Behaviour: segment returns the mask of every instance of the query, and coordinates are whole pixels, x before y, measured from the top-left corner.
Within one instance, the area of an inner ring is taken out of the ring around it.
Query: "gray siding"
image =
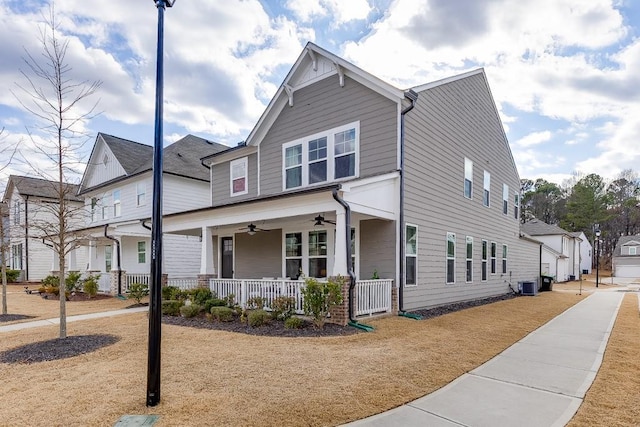
[[[396,221],[389,221],[373,219],[369,220],[361,221],[359,230],[360,234],[360,270],[357,278],[364,280],[371,279],[376,270],[380,278],[384,279],[395,278],[396,256],[395,233],[396,225]]]
[[[513,215],[513,194],[519,187],[519,178],[486,82],[482,74],[478,74],[422,91],[415,108],[406,117],[405,160],[405,222],[418,225],[418,258],[417,285],[405,289],[405,309],[414,309],[491,296],[508,292],[509,273],[517,264],[508,261],[508,274],[501,274],[501,251],[503,243],[508,245],[509,258],[521,252],[519,234],[519,223]],[[496,275],[490,273],[490,253],[488,265],[488,281],[481,281],[481,260],[482,240],[492,241],[497,243]],[[446,284],[446,245],[447,231],[456,234],[455,284]],[[465,156],[473,161],[473,199],[466,199],[463,192]],[[466,236],[473,236],[473,283],[465,283],[466,258]],[[483,206],[483,177],[484,169],[491,173],[490,207]],[[507,216],[502,213],[502,183],[509,185],[509,208]]]
[[[277,229],[266,232],[259,232],[252,236],[245,233],[238,233],[234,235],[235,243],[235,270],[234,277],[245,279],[259,279],[263,277],[280,277],[282,274],[282,229]]]
[[[355,121],[360,121],[360,177],[368,176],[391,171],[397,169],[397,104],[351,79],[345,77],[345,87],[339,87],[338,77],[334,75],[295,92],[293,107],[285,106],[260,145],[261,195],[268,195],[282,193],[282,144],[313,134]]]
[[[247,166],[248,168],[247,175],[248,187],[248,193],[244,195],[230,197],[230,161],[219,164],[213,166],[213,174],[211,186],[213,206],[221,205],[253,198],[257,197],[257,172],[258,174],[257,152],[248,156]]]

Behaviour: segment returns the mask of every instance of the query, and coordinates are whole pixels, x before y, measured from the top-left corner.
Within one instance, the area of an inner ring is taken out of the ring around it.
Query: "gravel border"
[[[432,318],[473,307],[489,304],[500,301],[513,299],[519,297],[520,295],[511,293],[498,296],[479,299],[456,303],[454,303],[428,309],[412,311],[409,313],[417,314],[421,316],[423,320]]]

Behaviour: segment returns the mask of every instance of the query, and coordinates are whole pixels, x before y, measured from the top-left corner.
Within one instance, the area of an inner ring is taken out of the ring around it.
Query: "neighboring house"
[[[59,193],[59,182],[23,176],[10,175],[4,195],[4,199],[9,209],[9,227],[10,245],[9,263],[11,268],[22,271],[18,279],[26,281],[39,281],[53,272],[58,271],[58,261],[50,246],[43,239],[48,230],[53,229],[58,220],[54,213],[58,207]],[[78,186],[71,184],[64,184],[63,191],[69,207],[67,220],[70,229],[82,222],[82,200],[76,197]],[[78,269],[84,262],[83,254],[73,249],[67,257],[66,264],[69,270]]]
[[[621,236],[618,241],[612,259],[613,273],[614,277],[629,278],[640,278],[640,235],[635,235],[633,236]]]
[[[210,279],[211,286],[255,286],[289,288],[300,275],[314,277],[355,276],[355,314],[372,313],[359,305],[374,298],[365,287],[382,284],[376,291],[386,298],[379,311],[411,310],[507,293],[521,281],[537,281],[539,272],[539,242],[519,238],[519,177],[484,71],[480,69],[404,91],[390,85],[337,56],[309,42],[243,145],[203,158],[203,163],[211,168],[210,207],[166,215],[163,224],[165,232],[202,236],[201,267],[191,273]]]
[[[5,250],[5,267],[10,267],[10,229],[9,208],[8,204],[3,201],[0,201],[0,219],[2,228],[0,228],[0,249]]]
[[[541,264],[541,270],[543,275],[547,275],[552,277],[558,282],[564,282],[570,280],[579,280],[581,272],[581,264],[580,260],[581,248],[581,238],[555,225],[547,224],[537,219],[534,219],[521,225],[522,231],[543,243],[543,250]]]
[[[581,274],[592,274],[593,254],[593,250],[592,246],[584,232],[572,232],[571,235],[575,238],[580,238],[580,267],[579,269]]]
[[[87,271],[101,274],[101,290],[109,290],[109,271],[123,271],[130,275],[143,275],[131,280],[146,282],[150,268],[150,225],[153,184],[152,168],[153,162],[153,147],[99,132],[77,194],[85,202],[86,222],[81,232],[90,236],[88,245],[85,249],[88,261],[85,267]],[[165,148],[163,152],[163,213],[168,214],[210,205],[209,169],[201,164],[200,158],[230,148],[192,135],[188,135]],[[199,236],[165,235],[163,240],[164,272],[173,277],[179,277],[189,274],[200,265],[200,245]]]

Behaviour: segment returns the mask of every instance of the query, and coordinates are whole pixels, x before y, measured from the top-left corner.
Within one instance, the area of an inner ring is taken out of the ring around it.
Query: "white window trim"
[[[229,177],[230,193],[230,197],[233,197],[248,194],[248,157],[244,157],[238,159],[232,160],[229,164]],[[242,191],[234,192],[234,187],[233,185],[234,179],[241,179],[239,178],[244,178],[244,190]],[[242,165],[244,169],[244,175],[235,177],[233,175],[234,165]]]
[[[281,166],[282,178],[282,187],[283,191],[298,189],[311,186],[321,185],[330,182],[339,182],[359,177],[360,151],[360,122],[356,121],[331,129],[282,144],[282,162]],[[354,175],[335,179],[335,161],[336,157],[334,152],[335,134],[351,129],[355,129],[355,164]],[[309,184],[309,167],[308,142],[323,137],[327,137],[327,180],[311,184]],[[286,149],[300,144],[302,148],[302,161],[301,165],[302,169],[302,173],[301,186],[286,188]]]
[[[489,247],[489,254],[490,263],[489,267],[490,269],[489,274],[494,275],[498,272],[497,265],[497,242],[492,241]],[[493,251],[494,246],[495,247],[495,251]]]
[[[121,208],[122,208],[121,201],[121,189],[117,189],[112,191],[112,196],[113,210],[113,214],[114,218],[120,217],[122,215]],[[116,192],[118,196],[117,200],[116,198]]]
[[[137,253],[137,257],[136,259],[138,264],[146,264],[147,262],[147,246],[146,241],[139,241],[136,243]],[[140,254],[141,254],[144,253],[145,260],[143,261],[145,262],[140,262]],[[139,246],[141,242],[144,246],[144,250],[142,253]]]
[[[489,172],[485,170],[484,172],[483,187],[483,205],[486,207],[490,207],[491,205],[490,199],[491,195],[491,191],[490,190],[491,186],[490,183],[491,177],[490,172]],[[485,196],[485,192],[486,194],[486,199]]]
[[[446,284],[455,284],[456,282],[456,234],[451,232],[447,232],[446,237],[445,256],[446,254],[445,275],[445,280]],[[451,259],[453,260],[453,281],[448,281],[448,264]],[[451,236],[453,239],[453,249],[454,249],[452,258],[448,255],[448,244]]]
[[[474,274],[473,267],[473,237],[471,236],[466,236],[465,243],[465,254],[466,258],[465,267],[465,283],[472,283],[473,281]],[[470,271],[471,273],[471,277],[469,281],[467,278],[467,264],[470,260],[471,264]],[[468,251],[468,247],[470,243],[471,245],[471,257],[469,257]]]
[[[509,195],[509,188],[507,184],[503,184],[503,213],[504,215],[508,215],[509,211],[508,207]]]
[[[21,202],[17,199],[14,203],[14,209],[13,216],[14,214],[13,223],[15,225],[20,225],[21,221]]]
[[[418,256],[419,246],[419,230],[418,226],[414,224],[406,223],[405,228],[404,238],[405,240],[404,244],[405,250],[405,259],[403,260],[404,264],[404,276],[402,280],[405,287],[414,287],[418,286],[418,259],[417,261]],[[416,254],[408,254],[406,250],[407,240],[406,242],[407,236],[407,227],[413,227],[416,231]],[[415,258],[415,264],[416,268],[415,275],[415,284],[406,284],[406,278],[407,268],[406,259],[409,257]]]
[[[109,219],[110,217],[109,213],[109,209],[112,208],[111,203],[112,196],[111,193],[105,193],[102,198],[101,203],[101,219],[104,220]]]
[[[520,220],[519,215],[520,217],[520,194],[516,192],[515,194],[514,192],[514,217],[516,220]]]
[[[637,248],[634,246],[632,246],[628,248],[629,255],[637,255]],[[633,254],[632,252],[633,250]]]
[[[508,269],[508,245],[504,244],[502,246],[502,255],[501,270],[502,274],[506,274]]]
[[[146,182],[140,182],[136,183],[136,206],[142,206],[146,205]],[[140,200],[140,196],[144,196],[142,202]]]
[[[482,269],[481,272],[481,281],[485,283],[488,279],[489,273],[490,272],[489,265],[488,261],[490,253],[490,249],[489,242],[486,240],[482,240],[481,253],[481,265],[485,266],[486,277],[482,279]],[[482,251],[485,247],[486,249],[483,255]]]
[[[463,191],[463,196],[469,199],[473,199],[473,161],[465,157],[464,162],[464,168]],[[470,193],[467,197],[466,190],[466,182],[468,179],[470,182]]]

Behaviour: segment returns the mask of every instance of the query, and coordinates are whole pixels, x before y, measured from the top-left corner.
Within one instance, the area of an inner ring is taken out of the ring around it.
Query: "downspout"
[[[29,248],[28,241],[29,243],[28,222],[28,205],[29,195],[25,195],[25,250],[24,259],[25,265],[24,263],[25,271],[25,281],[29,281]]]
[[[356,282],[356,279],[352,264],[351,241],[351,209],[348,203],[338,195],[338,188],[333,188],[332,193],[333,197],[338,203],[344,207],[345,211],[345,224],[347,269],[349,277],[348,304],[348,312],[349,320],[348,325],[368,332],[373,331],[373,327],[368,325],[362,324],[356,321],[353,316],[353,303],[354,299],[353,294]]]
[[[115,242],[116,250],[116,257],[118,268],[118,277],[117,281],[118,285],[118,291],[117,298],[123,298],[122,293],[122,278],[121,261],[120,248],[120,244],[119,240],[107,234],[107,231],[109,224],[105,224],[104,231],[104,237],[111,240]]]
[[[419,320],[421,316],[404,311],[404,265],[406,248],[404,243],[405,237],[404,212],[404,193],[405,189],[404,166],[405,123],[405,115],[411,111],[415,106],[419,94],[410,89],[404,93],[405,98],[410,101],[410,105],[405,108],[401,111],[400,134],[400,185],[399,206],[400,210],[399,215],[399,238],[400,242],[399,259],[398,307],[398,315]]]
[[[543,249],[543,245],[542,242],[539,246],[539,290],[541,289],[542,285],[542,274],[543,276],[542,267],[542,259]]]

